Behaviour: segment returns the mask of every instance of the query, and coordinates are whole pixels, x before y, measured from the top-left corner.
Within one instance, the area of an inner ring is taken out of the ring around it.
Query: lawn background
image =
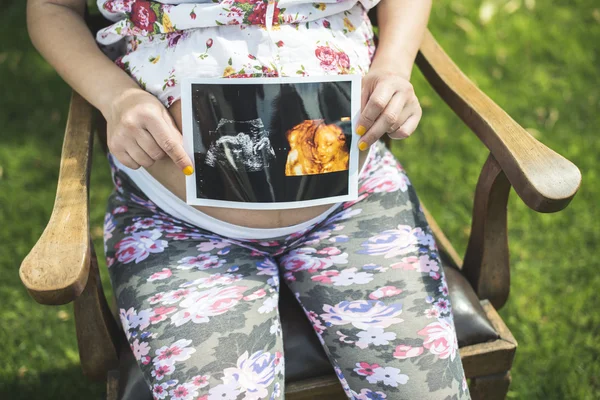
[[[531,211],[512,192],[509,207],[509,230],[512,270],[511,297],[501,313],[519,343],[509,398],[528,399],[600,399],[600,278],[596,249],[600,235],[598,202],[600,181],[596,164],[600,153],[598,130],[600,123],[600,4],[595,0],[531,0],[461,1],[437,0],[431,18],[430,29],[463,71],[533,135],[577,164],[583,173],[583,187],[565,212],[543,215]],[[80,373],[71,306],[46,307],[36,304],[23,289],[18,277],[18,266],[43,230],[52,209],[70,90],[30,45],[25,28],[24,0],[4,0],[0,20],[0,244],[0,399],[102,399],[104,386],[88,382]],[[424,109],[423,121],[414,137],[393,147],[424,201],[462,255],[469,235],[473,188],[487,152],[472,133],[456,118],[429,87],[417,70],[412,78]],[[102,221],[106,197],[111,189],[107,165],[99,149],[95,150],[91,188],[91,228],[96,247],[101,252]]]

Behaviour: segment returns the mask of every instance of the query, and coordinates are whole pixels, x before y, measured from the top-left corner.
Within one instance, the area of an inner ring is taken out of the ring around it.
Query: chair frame
[[[440,96],[489,149],[490,153],[482,169],[475,192],[472,227],[464,264],[429,212],[425,212],[442,255],[463,273],[479,297],[488,318],[499,335],[498,340],[459,348],[473,399],[505,399],[510,381],[510,371],[517,343],[497,312],[508,299],[510,277],[507,232],[507,202],[511,185],[522,200],[532,209],[539,212],[556,212],[565,208],[577,192],[582,176],[576,166],[535,139],[466,77],[427,31],[422,42],[416,62],[426,78]],[[90,238],[89,219],[89,182],[94,132],[105,138],[105,123],[93,107],[78,94],[73,91],[63,145],[56,199],[51,217],[39,240],[21,264],[20,277],[32,297],[40,304],[55,305],[74,303],[77,336],[82,369],[87,378],[107,381],[108,400],[117,399],[119,353],[122,333],[115,317],[110,311],[101,285],[96,255]],[[334,375],[287,384],[286,395],[289,400],[305,400],[319,398],[346,399]]]

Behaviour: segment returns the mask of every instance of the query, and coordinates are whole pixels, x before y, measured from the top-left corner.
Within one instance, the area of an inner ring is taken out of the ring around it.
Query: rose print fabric
[[[98,0],[98,5],[104,16],[113,21],[112,25],[97,32],[97,42],[116,58],[116,63],[133,77],[141,87],[158,97],[167,107],[180,98],[180,80],[185,77],[261,77],[342,74],[363,74],[367,72],[374,52],[373,31],[366,12],[380,0],[329,0],[318,4],[301,0],[246,0],[196,1],[174,0],[152,1],[130,0]]]
[[[443,399],[469,399],[469,394],[460,359],[446,283],[435,243],[410,182],[393,155],[379,143],[372,153],[359,181],[360,198],[356,201],[342,204],[324,221],[292,235],[268,240],[237,240],[216,235],[173,218],[147,199],[125,174],[112,167],[116,189],[110,199],[105,221],[105,248],[110,276],[117,299],[121,321],[129,343],[155,399],[202,400],[229,399],[235,400],[283,399],[285,366],[278,308],[279,286],[286,283],[296,296],[324,347],[349,399],[358,400]]]

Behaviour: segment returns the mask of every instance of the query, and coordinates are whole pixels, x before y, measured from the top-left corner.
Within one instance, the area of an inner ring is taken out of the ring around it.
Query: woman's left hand
[[[393,139],[405,139],[415,131],[422,115],[422,111],[412,85],[407,78],[388,69],[370,69],[368,74],[362,79],[362,87],[361,106],[362,112],[358,122],[357,133],[362,136],[358,144],[359,150],[365,150],[386,133]]]

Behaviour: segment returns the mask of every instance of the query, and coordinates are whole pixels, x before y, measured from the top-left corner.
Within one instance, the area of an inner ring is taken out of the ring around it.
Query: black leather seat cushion
[[[287,382],[292,382],[334,373],[332,368],[307,318],[291,292],[286,285],[281,285],[280,304],[286,363],[285,369]],[[463,347],[469,345],[494,340],[499,337],[488,320],[473,289],[459,271],[451,267],[445,267],[445,272],[450,294],[459,346]],[[137,366],[128,346],[124,346],[121,358],[119,398],[125,400],[152,400],[151,394],[143,380],[141,372]]]

